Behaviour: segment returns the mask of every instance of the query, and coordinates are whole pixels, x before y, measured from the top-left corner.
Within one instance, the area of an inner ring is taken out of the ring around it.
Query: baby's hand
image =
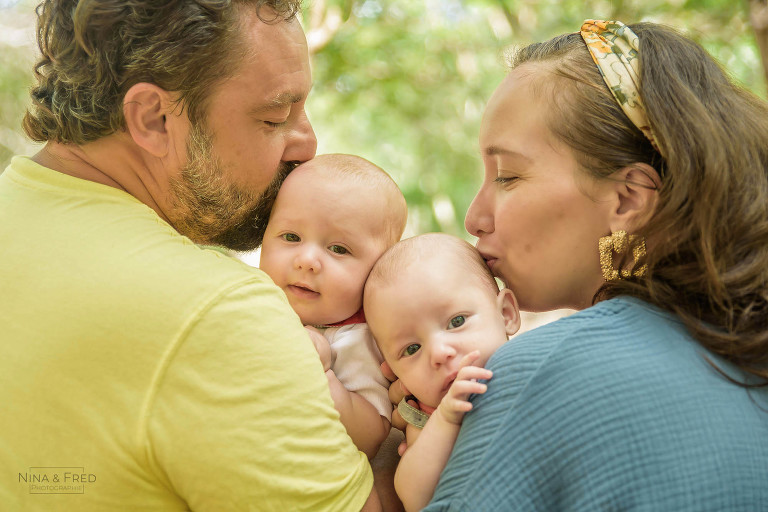
[[[308,332],[311,339],[319,355],[324,371],[328,371],[330,369],[332,362],[332,356],[329,343],[326,337],[316,329],[310,326],[305,326],[305,328]]]
[[[465,414],[472,409],[472,405],[468,400],[469,394],[483,394],[488,388],[485,384],[477,382],[478,378],[487,380],[492,377],[492,372],[482,367],[470,366],[479,356],[479,351],[474,351],[463,358],[456,378],[450,387],[447,393],[442,399],[436,411],[447,421],[454,424],[461,424]]]

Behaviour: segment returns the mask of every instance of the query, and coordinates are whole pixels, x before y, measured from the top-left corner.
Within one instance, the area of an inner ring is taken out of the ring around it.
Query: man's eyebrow
[[[279,94],[264,104],[258,106],[251,109],[251,113],[255,114],[278,109],[283,108],[302,101],[305,97],[303,95],[286,92]]]
[[[511,150],[507,149],[497,146],[492,145],[485,148],[484,153],[487,156],[494,156],[499,155],[512,157],[521,159],[530,162],[531,158],[516,151]]]

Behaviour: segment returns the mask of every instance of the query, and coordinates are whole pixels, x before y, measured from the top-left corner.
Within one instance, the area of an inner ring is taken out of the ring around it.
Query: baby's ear
[[[497,300],[497,305],[501,314],[504,318],[506,334],[510,337],[519,330],[521,323],[518,304],[515,295],[510,289],[504,288],[498,293]]]

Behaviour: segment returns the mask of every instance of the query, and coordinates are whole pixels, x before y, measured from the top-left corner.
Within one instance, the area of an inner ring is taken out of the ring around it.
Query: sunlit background
[[[302,17],[311,51],[314,87],[306,106],[318,137],[318,153],[338,152],[359,154],[386,169],[400,186],[409,204],[409,222],[406,235],[438,230],[471,239],[463,229],[463,216],[480,181],[481,166],[476,139],[485,102],[505,74],[504,53],[508,48],[577,30],[585,18],[662,22],[678,27],[709,50],[738,82],[765,98],[764,74],[749,18],[748,0],[594,0],[588,3],[578,0],[316,0],[306,5]],[[36,49],[34,35],[34,1],[0,0],[0,170],[14,154],[33,154],[36,146],[24,138],[19,126],[27,101]]]

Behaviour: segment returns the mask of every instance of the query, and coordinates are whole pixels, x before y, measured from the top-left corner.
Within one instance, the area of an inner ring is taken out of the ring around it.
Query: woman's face
[[[597,239],[610,233],[609,214],[613,203],[609,199],[609,186],[604,182],[596,182],[580,170],[570,149],[550,132],[546,123],[549,93],[534,94],[533,89],[548,76],[533,66],[525,65],[512,71],[491,97],[483,118],[479,139],[485,172],[483,183],[466,214],[465,226],[471,234],[478,237],[477,246],[494,273],[517,295],[522,310],[543,311],[561,308],[581,309],[590,306],[592,297],[602,283]]]

